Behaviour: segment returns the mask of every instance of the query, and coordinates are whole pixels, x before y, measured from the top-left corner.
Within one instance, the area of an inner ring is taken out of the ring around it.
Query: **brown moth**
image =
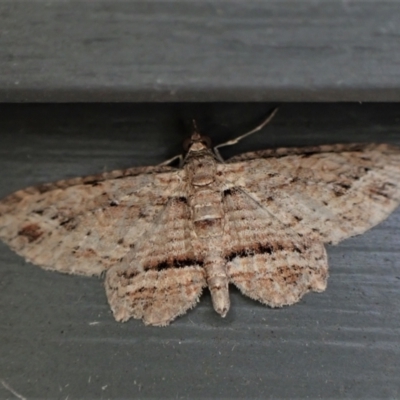
[[[400,203],[400,148],[384,144],[341,144],[296,148],[270,149],[242,154],[223,162],[218,150],[222,146],[232,144],[265,126],[274,113],[262,125],[238,138],[212,149],[209,138],[195,131],[185,145],[186,153],[179,168],[168,166],[171,160],[159,166],[133,168],[56,182],[18,191],[0,201],[0,238],[27,260],[43,268],[71,274],[94,275],[105,273],[105,290],[116,321],[127,321],[130,317],[142,319],[145,324],[163,326],[196,305],[205,286],[210,290],[215,311],[224,317],[230,308],[228,285],[232,282],[244,294],[271,307],[280,307],[297,303],[306,292],[325,290],[328,276],[328,264],[324,243],[335,244],[348,237],[361,234],[386,218]]]

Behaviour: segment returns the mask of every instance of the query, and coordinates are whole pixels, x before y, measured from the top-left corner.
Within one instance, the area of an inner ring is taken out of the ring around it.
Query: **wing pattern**
[[[149,229],[154,218],[169,200],[169,191],[178,192],[181,181],[179,173],[171,168],[146,167],[112,172],[100,175],[61,181],[19,191],[7,197],[0,202],[0,238],[8,244],[15,251],[31,262],[47,269],[52,269],[62,272],[89,275],[99,275],[124,256],[143,233]]]
[[[300,235],[291,229],[284,226],[282,222],[240,188],[233,188],[226,195],[224,199],[225,217],[225,242],[227,266],[227,272],[231,282],[235,284],[243,293],[252,298],[272,307],[279,307],[295,303],[306,293],[311,290],[320,292],[325,289],[328,276],[328,266],[326,252],[322,243]]]
[[[299,149],[286,149],[268,150],[240,155],[219,166],[227,180],[237,182],[265,208],[286,226],[301,234],[335,244],[348,237],[362,233],[382,221],[398,206],[400,199],[400,151],[395,146],[370,144],[366,145],[352,144],[354,145],[328,145]]]
[[[0,238],[29,261],[46,269],[86,275],[99,275],[105,272],[105,287],[110,306],[117,321],[125,321],[132,317],[142,319],[146,324],[164,326],[196,304],[204,287],[209,286],[215,310],[224,316],[229,309],[228,282],[233,283],[246,295],[274,308],[295,303],[308,291],[324,291],[328,276],[327,257],[323,243],[336,243],[348,237],[362,233],[387,217],[400,202],[400,150],[394,146],[373,144],[331,145],[259,151],[236,156],[224,163],[218,163],[200,135],[195,132],[191,138],[193,146],[186,165],[181,170],[165,166],[135,168],[57,182],[19,191],[0,201]]]
[[[120,321],[125,321],[131,317],[143,319],[146,324],[164,326],[196,304],[206,284],[206,279],[202,261],[195,249],[197,241],[193,233],[190,218],[190,211],[185,197],[172,197],[155,218],[149,228],[138,240],[136,244],[117,265],[107,271],[105,284],[109,303],[116,319]]]

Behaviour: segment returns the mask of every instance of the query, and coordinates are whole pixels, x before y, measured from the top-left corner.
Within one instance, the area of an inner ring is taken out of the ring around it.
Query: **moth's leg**
[[[179,160],[179,165],[180,167],[183,163],[183,158],[182,154],[179,154],[157,165],[160,166],[167,166],[169,165],[176,160]]]
[[[228,146],[236,144],[241,140],[246,137],[256,132],[257,132],[267,125],[273,118],[277,112],[279,108],[275,108],[263,122],[259,125],[250,131],[236,138],[230,140],[226,142],[220,144],[214,147],[213,149],[218,158],[222,161],[223,159],[218,149],[222,147]]]

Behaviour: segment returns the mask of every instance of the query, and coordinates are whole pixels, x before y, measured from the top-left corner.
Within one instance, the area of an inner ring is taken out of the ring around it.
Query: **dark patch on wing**
[[[68,218],[60,222],[60,226],[61,226],[65,229],[69,231],[76,229],[77,223],[74,218],[70,217],[72,218]]]
[[[150,269],[154,269],[158,271],[174,268],[183,268],[193,266],[198,266],[202,267],[203,266],[203,262],[192,258],[185,258],[183,259],[178,259],[166,260],[160,263],[153,267],[148,268],[144,268],[145,270]]]
[[[139,219],[146,218],[147,216],[146,212],[141,209],[140,210],[138,216]]]
[[[94,187],[99,185],[99,180],[97,179],[87,179],[89,180],[84,180],[83,184],[86,185],[92,185],[90,186]]]
[[[223,196],[225,197],[229,196],[234,195],[241,191],[240,189],[233,187],[230,188],[223,191]]]
[[[33,210],[33,214],[34,213],[38,215],[43,215],[44,211],[43,209],[39,209],[37,210]]]
[[[211,228],[221,223],[221,219],[219,218],[208,218],[210,219],[198,220],[200,221],[195,221],[194,224],[198,229],[204,230],[208,228]]]
[[[343,196],[347,191],[347,190],[351,188],[351,185],[343,182],[338,183],[334,184],[333,189],[334,195],[338,197]]]
[[[273,253],[278,252],[285,250],[289,252],[303,253],[306,249],[306,247],[299,246],[291,243],[290,246],[284,246],[278,242],[273,244],[267,244],[263,245],[259,244],[260,245],[250,248],[246,248],[230,252],[225,258],[227,262],[233,261],[232,260],[237,257],[240,258],[252,257],[258,254],[268,254],[272,255]]]
[[[271,254],[276,250],[273,245],[268,244],[266,245],[261,245],[261,244],[256,247],[251,248],[247,248],[236,251],[234,251],[227,255],[225,258],[228,262],[233,260],[233,259],[237,257],[242,258],[255,255],[256,254]]]
[[[40,228],[41,227],[37,224],[33,223],[23,227],[22,229],[18,231],[18,235],[26,237],[30,243],[38,239],[43,233]]]
[[[338,183],[338,187],[339,186],[346,190],[350,188],[351,186],[350,184],[342,183]]]

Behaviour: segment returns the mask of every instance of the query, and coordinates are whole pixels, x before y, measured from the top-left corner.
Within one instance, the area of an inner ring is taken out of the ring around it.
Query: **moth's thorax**
[[[196,186],[205,186],[210,184],[215,181],[216,167],[217,161],[214,155],[211,150],[206,148],[199,151],[190,151],[186,157],[184,167],[186,171],[188,179],[191,185]]]

